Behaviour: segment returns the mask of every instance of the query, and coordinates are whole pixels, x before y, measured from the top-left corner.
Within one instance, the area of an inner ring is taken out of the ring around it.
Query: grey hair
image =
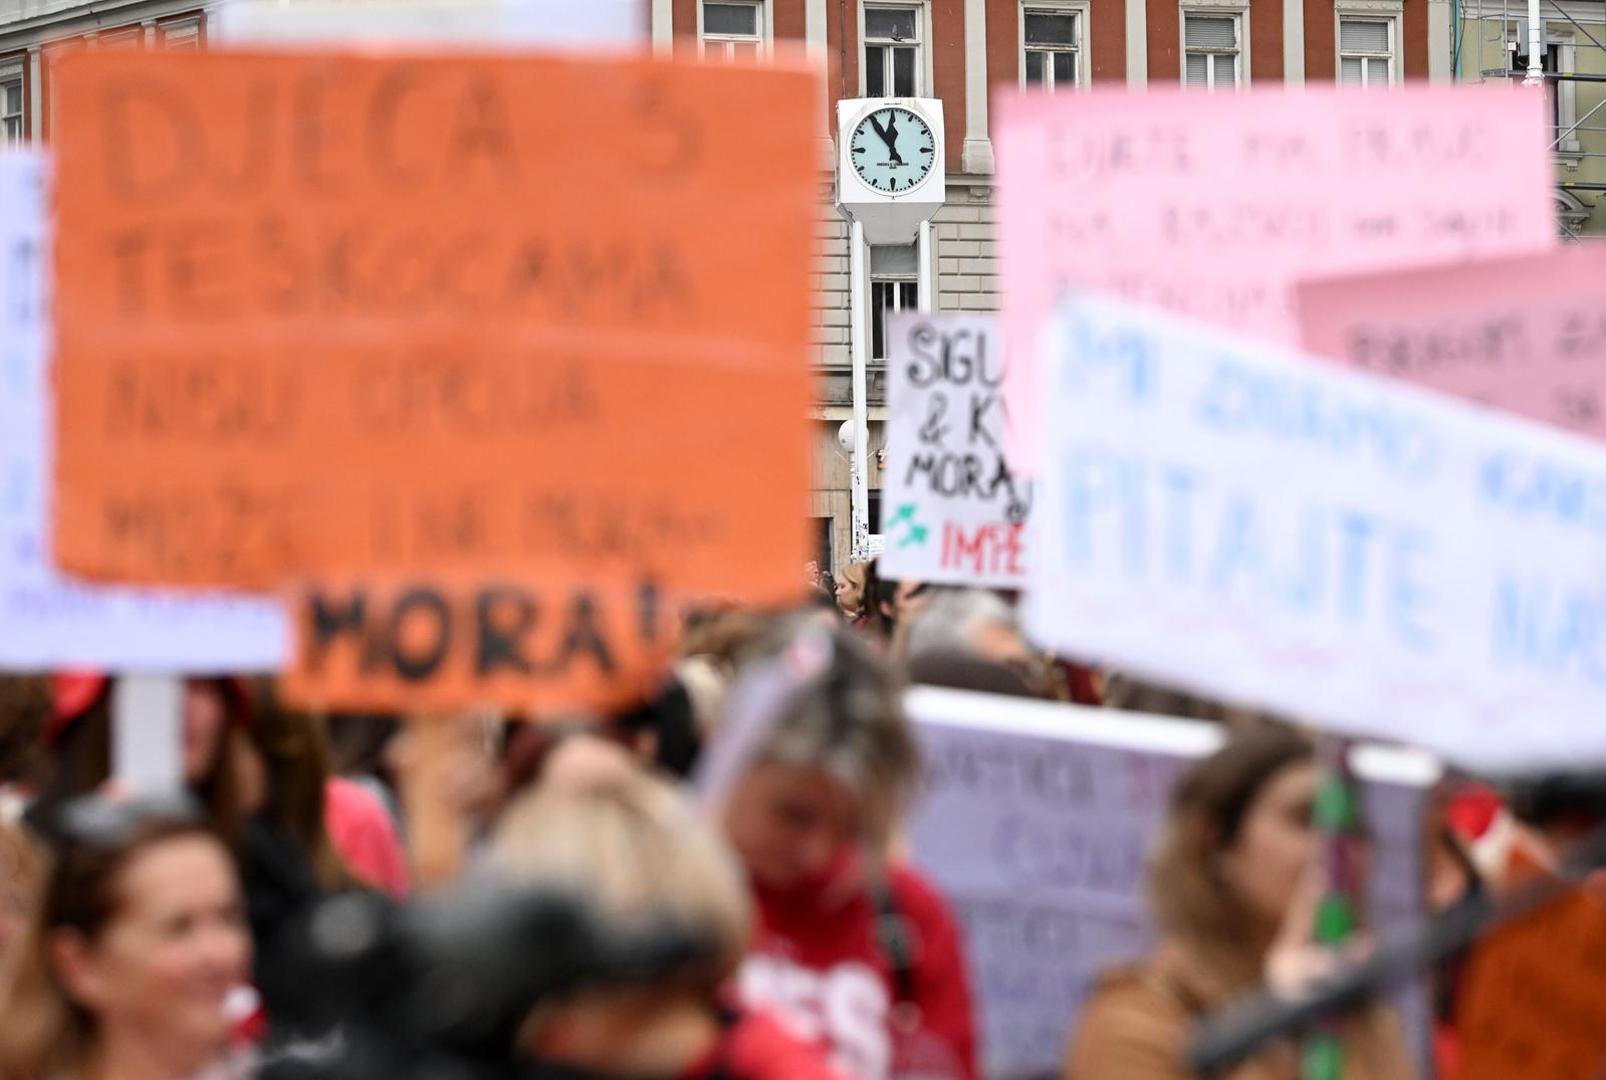
[[[929,653],[974,653],[973,632],[982,625],[998,625],[1018,634],[1020,630],[1018,617],[1014,608],[996,593],[984,589],[966,588],[940,590],[911,617],[905,652],[910,659]]]
[[[912,728],[902,708],[900,683],[891,668],[853,633],[841,627],[831,630],[832,659],[828,670],[797,688],[784,702],[753,757],[752,763],[822,768],[853,791],[863,803],[867,839],[878,846],[884,843],[913,793],[921,771],[920,755]],[[764,653],[773,656],[807,624],[789,619]]]

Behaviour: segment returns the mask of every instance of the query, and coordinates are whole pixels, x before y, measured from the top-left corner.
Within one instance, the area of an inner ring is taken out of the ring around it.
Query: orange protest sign
[[[1491,935],[1472,949],[1457,1015],[1463,1063],[1458,1075],[1464,1080],[1569,1080],[1606,1075],[1606,899],[1593,890],[1575,888]]]
[[[58,105],[58,442],[54,532],[57,561],[70,572],[113,581],[269,588],[301,576],[336,582],[433,573],[491,582],[499,575],[567,587],[648,581],[676,596],[710,590],[755,601],[791,598],[806,554],[808,276],[815,187],[813,84],[805,71],[692,66],[635,59],[214,54],[184,56],[87,54],[62,61]]]
[[[564,582],[560,574],[537,574],[524,577],[440,576],[314,584],[299,589],[292,600],[296,638],[292,666],[281,679],[284,696],[312,708],[408,710],[493,705],[518,713],[533,710],[614,709],[648,700],[657,691],[673,647],[678,610],[652,579],[600,583]]]

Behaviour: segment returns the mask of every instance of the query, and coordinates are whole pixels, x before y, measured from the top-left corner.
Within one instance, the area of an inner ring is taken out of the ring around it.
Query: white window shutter
[[[1387,53],[1389,49],[1389,27],[1387,21],[1375,20],[1343,19],[1340,25],[1340,51],[1346,53]]]
[[[1237,20],[1231,16],[1204,16],[1188,15],[1185,20],[1186,38],[1185,47],[1194,48],[1232,49],[1237,47]]]

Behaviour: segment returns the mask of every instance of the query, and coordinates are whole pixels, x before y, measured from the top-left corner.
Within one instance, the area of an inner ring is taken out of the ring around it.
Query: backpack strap
[[[913,1003],[915,998],[915,965],[917,960],[919,944],[913,925],[899,909],[889,881],[883,875],[877,875],[870,883],[870,893],[875,910],[874,937],[892,973],[895,1006]]]

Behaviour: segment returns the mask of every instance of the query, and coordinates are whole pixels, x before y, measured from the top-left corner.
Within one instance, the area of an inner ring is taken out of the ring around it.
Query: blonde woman
[[[695,1080],[837,1080],[820,1053],[787,1035],[777,1024],[758,1012],[738,1015],[724,1008],[721,989],[737,967],[748,943],[752,912],[733,858],[673,789],[612,759],[599,768],[567,762],[556,778],[517,801],[501,820],[492,847],[492,866],[501,876],[514,881],[572,891],[586,898],[594,915],[625,930],[642,918],[667,917],[707,939],[706,955],[674,975],[645,985],[590,989],[538,1006],[521,1026],[517,1045],[529,1058],[602,1076]]]
[[[855,626],[862,625],[866,614],[864,609],[868,576],[866,563],[852,563],[837,572],[834,594],[838,608],[844,618]]]

